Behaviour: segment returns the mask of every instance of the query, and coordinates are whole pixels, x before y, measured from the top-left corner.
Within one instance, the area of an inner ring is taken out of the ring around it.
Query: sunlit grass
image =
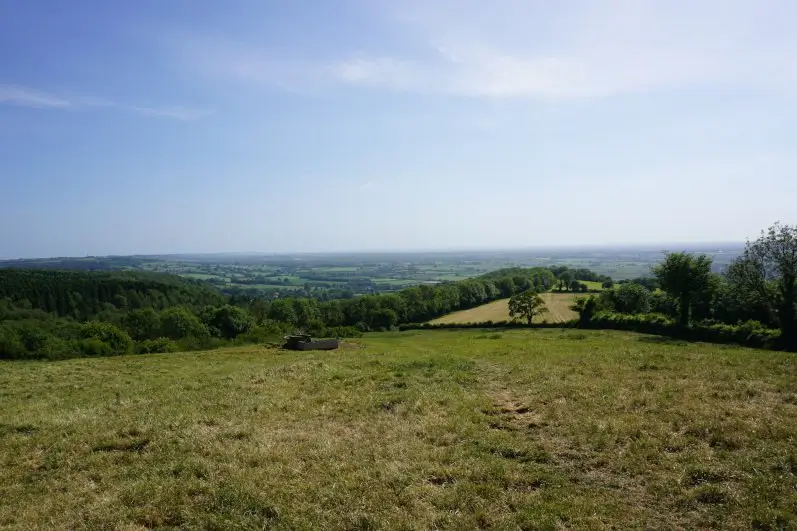
[[[375,334],[336,352],[291,353],[252,347],[200,353],[76,360],[54,363],[2,363],[0,371],[0,526],[18,529],[133,529],[154,528],[237,529],[525,528],[529,529],[582,528],[790,528],[797,510],[797,362],[793,354],[674,342],[633,334],[571,330],[473,330]]]

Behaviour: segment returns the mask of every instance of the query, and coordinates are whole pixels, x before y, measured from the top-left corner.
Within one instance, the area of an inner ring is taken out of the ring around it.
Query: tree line
[[[601,282],[607,289],[575,303],[582,326],[628,327],[645,331],[644,323],[655,323],[655,332],[665,327],[715,327],[735,338],[745,330],[766,331],[766,338],[777,334],[779,343],[791,349],[797,342],[795,302],[797,295],[797,228],[776,224],[751,243],[723,274],[712,273],[709,257],[670,252],[652,271],[652,277],[614,283],[609,278],[584,269],[570,269],[564,266],[502,269],[468,280],[413,286],[391,293],[327,300],[307,296],[270,299],[239,294],[230,297],[200,282],[160,273],[0,269],[0,358],[58,358],[199,349],[225,344],[272,341],[298,329],[317,336],[351,337],[369,331],[388,330],[413,323],[423,323],[443,315],[520,294],[535,294],[555,289],[579,292],[578,282]],[[529,313],[542,310],[537,297],[516,297],[513,314],[530,320]]]
[[[556,287],[559,276],[569,270],[538,267],[498,270],[482,277],[459,281],[409,287],[396,292],[327,300],[307,296],[270,299],[239,295],[227,296],[197,281],[160,273],[122,272],[98,272],[8,269],[0,271],[0,358],[54,358],[208,348],[231,341],[246,342],[277,341],[283,335],[299,329],[317,336],[352,337],[367,331],[391,330],[403,323],[424,322],[457,310],[466,309],[529,290],[546,291]]]

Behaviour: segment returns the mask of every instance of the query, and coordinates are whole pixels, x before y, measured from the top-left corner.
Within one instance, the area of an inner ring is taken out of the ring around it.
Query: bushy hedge
[[[105,357],[131,353],[142,354],[205,350],[226,346],[250,344],[281,343],[284,336],[295,331],[294,326],[288,323],[269,321],[253,326],[248,315],[226,320],[229,310],[223,307],[212,315],[223,316],[217,322],[223,327],[236,326],[234,338],[210,334],[207,327],[193,314],[182,308],[171,308],[162,313],[165,318],[157,322],[169,325],[157,330],[171,332],[168,336],[141,338],[134,341],[125,329],[108,322],[92,321],[81,323],[42,312],[31,314],[34,318],[0,320],[0,359],[15,360],[60,360],[82,357]],[[321,327],[313,331],[315,337],[353,338],[362,337],[362,332],[353,326]],[[243,322],[245,326],[236,325]]]
[[[109,323],[94,321],[85,323],[56,319],[12,320],[0,322],[0,359],[48,359],[52,360],[85,357],[109,356],[125,354],[133,351],[133,342],[127,333],[114,325]]]
[[[614,312],[597,312],[588,320],[553,323],[535,323],[531,325],[519,322],[491,321],[476,323],[420,323],[404,324],[399,326],[399,331],[487,328],[563,328],[614,329],[672,337],[685,340],[718,343],[734,343],[755,348],[780,349],[780,332],[766,327],[758,321],[749,321],[736,325],[708,322],[697,323],[685,328],[678,325],[676,321],[662,314],[651,313],[645,314],[625,314]]]
[[[746,346],[759,348],[776,349],[781,348],[780,339],[780,332],[766,327],[757,321],[749,321],[735,325],[708,322],[696,323],[686,327],[680,326],[676,321],[662,314],[624,314],[612,312],[598,312],[587,321],[580,322],[579,326],[583,328],[600,329],[616,329],[667,336],[686,340],[719,343],[735,343]]]
[[[137,342],[135,346],[135,352],[139,354],[162,353],[168,353],[180,351],[180,346],[174,341],[168,338],[162,337],[160,338],[150,339]]]

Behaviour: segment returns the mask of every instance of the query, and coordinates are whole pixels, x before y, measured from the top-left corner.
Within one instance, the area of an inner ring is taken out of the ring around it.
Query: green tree
[[[268,312],[268,303],[263,298],[259,298],[251,302],[249,306],[249,310],[255,320],[256,324],[261,324],[265,322]]]
[[[791,347],[797,345],[797,277],[797,226],[791,226],[775,223],[756,240],[747,244],[744,252],[733,264],[728,273],[729,280],[736,289],[744,293],[743,298],[756,303],[765,300],[774,309],[784,342]]]
[[[320,320],[324,322],[326,326],[334,327],[342,325],[345,318],[341,302],[336,300],[330,300],[332,301],[325,302],[319,305],[319,310]]]
[[[495,284],[501,295],[505,297],[511,297],[515,292],[515,284],[512,277],[503,277],[496,280]]]
[[[771,282],[759,282],[759,276],[753,264],[741,256],[730,264],[724,274],[717,293],[717,299],[714,312],[715,317],[726,323],[734,324],[741,321],[754,320],[760,321],[768,326],[779,326],[775,308],[772,303],[776,295],[776,286]]]
[[[298,326],[306,326],[309,322],[318,318],[318,309],[316,300],[305,298],[298,298],[293,300],[293,308],[296,315],[296,321]]]
[[[24,357],[27,351],[25,347],[15,331],[9,326],[3,326],[4,323],[0,322],[0,359],[12,359]]]
[[[162,311],[160,314],[161,322],[161,336],[171,339],[177,340],[189,337],[203,337],[208,336],[208,332],[207,328],[201,320],[189,310],[183,307],[173,307]]]
[[[594,295],[591,295],[586,298],[576,298],[570,308],[572,310],[579,314],[579,324],[582,326],[588,325],[597,311],[602,308],[600,299]]]
[[[678,316],[678,301],[666,293],[660,291],[658,292],[652,292],[650,299],[650,311],[656,313],[660,313],[674,319]]]
[[[268,315],[269,319],[280,322],[288,323],[295,326],[298,322],[298,318],[291,299],[277,299],[272,302],[268,310]]]
[[[547,308],[544,301],[537,292],[531,290],[527,290],[510,298],[508,306],[509,308],[509,314],[512,319],[526,319],[530,326],[534,317],[542,314],[548,312]]]
[[[560,291],[566,290],[570,290],[574,281],[575,281],[573,273],[568,270],[564,270],[559,276],[560,287]]]
[[[607,292],[611,293],[611,299],[615,310],[621,313],[631,314],[648,313],[650,310],[650,291],[643,286],[635,283],[625,283],[620,285]]]
[[[109,323],[97,321],[92,321],[81,325],[81,334],[84,339],[98,341],[106,345],[109,353],[116,354],[125,354],[132,350],[133,343],[129,335],[117,327]]]
[[[373,313],[371,321],[371,327],[377,329],[389,329],[398,323],[398,316],[394,310],[387,308],[380,308]]]
[[[133,339],[137,340],[152,339],[158,337],[161,327],[161,321],[157,312],[151,308],[144,308],[146,309],[133,310],[127,313],[122,320],[123,325]]]
[[[709,279],[711,272],[711,259],[704,255],[695,256],[681,251],[680,253],[668,253],[662,263],[651,269],[662,289],[674,298],[678,300],[680,325],[688,326],[690,319],[690,309],[696,295],[708,289]]]
[[[228,304],[214,309],[210,320],[208,324],[219,332],[220,336],[227,339],[233,339],[239,335],[249,332],[254,325],[254,320],[250,314],[242,308],[234,306]]]

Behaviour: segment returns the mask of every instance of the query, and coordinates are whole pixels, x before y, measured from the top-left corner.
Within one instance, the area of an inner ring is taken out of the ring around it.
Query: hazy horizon
[[[188,257],[239,256],[243,257],[254,256],[273,257],[334,256],[401,255],[426,254],[430,255],[498,253],[512,254],[535,253],[550,251],[557,252],[575,252],[635,250],[644,251],[722,251],[742,250],[746,242],[659,242],[657,243],[588,245],[537,246],[529,247],[505,248],[391,249],[320,251],[297,251],[291,252],[243,251],[158,253],[112,254],[61,255],[38,256],[0,257],[0,261],[18,261],[72,258],[76,259],[87,258],[136,257]]]
[[[278,253],[503,249],[746,241],[776,221],[795,222],[797,111],[797,36],[789,24],[797,15],[797,4],[788,1],[606,2],[579,0],[563,5],[547,2],[450,0],[385,3],[359,0],[287,2],[152,0],[124,4],[89,0],[72,5],[35,0],[0,4],[0,225],[0,258],[233,252],[251,248]]]

